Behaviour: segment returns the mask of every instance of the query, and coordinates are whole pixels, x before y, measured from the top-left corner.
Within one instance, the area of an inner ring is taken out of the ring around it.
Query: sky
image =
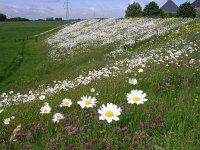
[[[0,13],[7,14],[5,15],[9,18],[14,17],[22,17],[31,19],[35,20],[36,19],[44,19],[48,17],[62,17],[64,20],[66,17],[66,11],[64,8],[65,4],[64,6],[66,0],[0,0]],[[126,9],[129,4],[135,1],[140,3],[143,7],[151,1],[152,0],[69,0],[70,11],[69,12],[69,18],[72,19],[87,19],[95,17],[102,18],[116,18],[123,17]],[[178,6],[183,3],[187,1],[193,2],[195,0],[174,0],[174,1]],[[159,5],[160,6],[161,6],[168,0],[155,0]]]

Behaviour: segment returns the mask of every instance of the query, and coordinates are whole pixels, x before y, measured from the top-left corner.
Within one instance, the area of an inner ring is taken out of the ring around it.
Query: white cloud
[[[92,7],[89,8],[89,9],[94,12],[98,11],[95,9],[97,8]]]

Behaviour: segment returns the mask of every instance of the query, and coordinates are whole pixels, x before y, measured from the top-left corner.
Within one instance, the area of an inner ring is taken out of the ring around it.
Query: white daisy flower
[[[11,91],[10,90],[9,94],[13,94],[15,92]]]
[[[144,92],[140,90],[133,90],[129,93],[127,93],[127,99],[129,104],[134,104],[134,103],[138,104],[142,104],[146,101],[148,100],[144,97],[146,97],[146,93],[142,93]]]
[[[29,95],[28,99],[32,101],[35,100],[35,95],[31,94],[32,95]]]
[[[39,95],[39,100],[44,100],[45,99],[45,95],[41,95],[40,97]]]
[[[129,80],[129,84],[136,85],[138,83],[137,79],[131,78]]]
[[[29,94],[32,94],[34,92],[30,91],[29,90]]]
[[[107,103],[106,107],[105,105],[103,105],[101,106],[99,110],[98,108],[98,113],[100,114],[99,119],[100,120],[107,120],[108,123],[110,123],[114,120],[117,121],[119,120],[118,116],[121,115],[121,108],[118,108],[117,105],[111,104],[113,103]]]
[[[141,67],[139,70],[138,68],[138,72],[141,73],[144,71]]]
[[[41,107],[40,111],[42,111],[39,113],[44,114],[49,114],[51,110],[51,107],[48,105],[44,105],[46,106]]]
[[[11,119],[15,119],[15,116],[12,116]]]
[[[1,113],[5,110],[2,109],[0,109],[0,113]]]
[[[70,107],[72,105],[72,101],[69,99],[63,99],[61,104],[60,107]]]
[[[63,114],[59,113],[57,113],[53,115],[53,119],[51,120],[55,123],[56,121],[58,124],[61,119],[65,119],[64,118]]]
[[[96,91],[94,90],[96,89],[92,88],[90,90],[92,93]]]
[[[82,107],[80,108],[94,108],[92,107],[96,106],[96,102],[97,104],[96,99],[94,96],[93,98],[90,96],[86,96],[88,95],[81,97],[81,101],[76,102]]]
[[[8,125],[10,122],[10,118],[5,118],[7,119],[3,119],[5,120],[3,121],[5,125]]]

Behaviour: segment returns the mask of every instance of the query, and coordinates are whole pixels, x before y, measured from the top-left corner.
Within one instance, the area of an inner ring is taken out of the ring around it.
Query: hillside
[[[200,29],[200,20],[184,19],[156,19],[138,18],[136,19],[99,19],[80,22],[57,29],[46,34],[41,34],[29,40],[20,42],[24,48],[23,61],[13,74],[1,81],[0,116],[2,130],[0,134],[0,148],[13,149],[123,149],[179,149],[198,149],[200,134],[199,118],[200,72]],[[60,113],[64,116],[57,117],[58,123],[51,119],[55,113]],[[117,104],[106,110],[107,103]],[[12,131],[19,125],[21,125],[16,133]],[[48,108],[45,113],[43,107]]]

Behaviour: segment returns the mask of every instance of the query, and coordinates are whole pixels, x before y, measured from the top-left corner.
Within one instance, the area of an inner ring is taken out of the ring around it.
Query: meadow
[[[0,102],[0,124],[1,128],[0,137],[0,149],[50,149],[55,150],[66,149],[70,150],[75,149],[112,149],[126,150],[138,149],[169,150],[173,149],[194,150],[198,149],[200,145],[200,113],[200,77],[200,21],[191,19],[156,19],[138,18],[133,20],[129,19],[100,19],[77,22],[60,22],[21,24],[8,23],[8,25],[0,24],[4,29],[0,28],[0,72],[0,91],[1,95]],[[65,27],[59,27],[65,23]],[[39,34],[48,30],[45,34]],[[110,102],[117,106],[111,106]]]

